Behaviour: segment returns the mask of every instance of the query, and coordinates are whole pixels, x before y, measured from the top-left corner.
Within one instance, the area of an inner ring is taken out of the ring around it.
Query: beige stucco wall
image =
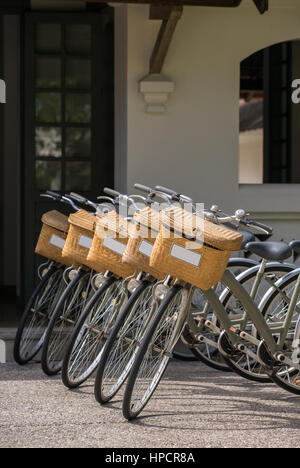
[[[148,73],[150,56],[161,22],[148,20],[149,10],[147,6],[116,7],[116,34],[120,36],[116,42],[116,55],[118,59],[116,70],[116,89],[126,86],[127,94],[120,93],[116,101],[116,128],[120,129],[117,135],[116,148],[116,166],[125,169],[116,173],[116,187],[132,189],[135,181],[147,184],[161,184],[173,187],[192,196],[195,200],[207,203],[217,202],[227,211],[243,206],[262,219],[268,219],[277,229],[277,237],[300,237],[300,185],[238,185],[239,139],[239,66],[241,60],[256,51],[277,42],[300,38],[300,0],[270,0],[270,11],[263,16],[259,14],[251,0],[243,0],[242,5],[236,9],[184,7],[184,13],[178,25],[162,72],[175,82],[176,88],[167,105],[167,113],[160,115],[146,114],[142,95],[138,91],[138,81]]]

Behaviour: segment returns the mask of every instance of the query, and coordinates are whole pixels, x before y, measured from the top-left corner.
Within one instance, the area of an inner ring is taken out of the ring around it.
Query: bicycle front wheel
[[[88,379],[92,374],[98,365],[105,342],[113,324],[117,317],[120,308],[124,300],[124,293],[122,289],[122,280],[111,277],[103,284],[90,300],[76,325],[74,329],[67,347],[62,366],[62,380],[65,386],[69,388],[76,388]]]
[[[80,270],[74,279],[70,282],[59,300],[51,318],[49,325],[46,332],[42,353],[42,368],[45,373],[50,376],[56,375],[61,369],[63,359],[66,351],[66,347],[72,332],[89,299],[91,294],[94,292],[92,288],[91,283],[93,272],[87,272]]]
[[[182,331],[184,325],[186,308],[189,290],[178,285],[174,285],[168,293],[165,299],[161,304],[153,318],[137,352],[131,371],[129,375],[123,401],[123,414],[126,419],[130,420],[136,418],[147,404],[157,387],[172,356],[172,352]]]
[[[38,353],[42,347],[45,335],[49,322],[51,316],[58,299],[62,292],[64,284],[63,279],[64,267],[57,267],[53,265],[43,277],[29,300],[27,304],[19,325],[16,336],[14,346],[14,359],[18,364],[23,365],[32,360]]]
[[[131,368],[135,355],[137,349],[148,323],[151,319],[156,302],[152,294],[154,285],[144,280],[132,295],[118,318],[109,336],[101,357],[97,371],[95,382],[95,397],[98,402],[102,404],[106,403],[114,397],[125,381]]]

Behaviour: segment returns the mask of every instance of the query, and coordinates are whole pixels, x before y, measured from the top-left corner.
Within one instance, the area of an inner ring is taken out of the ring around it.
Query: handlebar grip
[[[117,191],[106,187],[102,191],[110,196],[116,198],[114,197],[119,197],[121,195],[120,192]]]
[[[62,198],[62,196],[56,192],[50,191],[52,190],[47,190],[46,193],[47,194],[54,198],[58,200],[61,200]]]
[[[264,224],[257,221],[251,220],[245,220],[246,224],[247,224],[254,227],[260,228],[268,232],[268,234],[273,234],[273,228],[269,226]]]
[[[156,191],[157,190],[165,193],[172,196],[177,195],[178,195],[178,192],[175,191],[171,189],[161,186],[155,186]]]
[[[153,189],[147,186],[137,183],[135,185],[134,183],[134,187],[138,190],[146,193],[150,193],[154,190]]]
[[[87,199],[76,193],[72,192],[68,195],[65,195],[68,197],[80,203],[86,203],[87,201]]]

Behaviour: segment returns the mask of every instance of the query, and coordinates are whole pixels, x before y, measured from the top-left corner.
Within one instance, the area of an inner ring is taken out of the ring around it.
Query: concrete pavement
[[[154,448],[237,447],[300,447],[300,397],[289,394],[272,384],[258,384],[247,381],[233,374],[223,374],[210,369],[199,363],[187,363],[175,361],[170,364],[164,378],[150,403],[137,421],[130,423],[123,419],[120,409],[122,395],[118,395],[112,403],[105,407],[100,407],[94,399],[93,390],[93,378],[77,390],[70,391],[63,386],[59,376],[51,379],[43,374],[39,364],[30,364],[22,368],[14,364],[0,364],[0,447],[57,447]]]

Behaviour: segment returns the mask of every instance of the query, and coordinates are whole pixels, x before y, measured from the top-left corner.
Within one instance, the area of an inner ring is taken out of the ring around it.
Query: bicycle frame
[[[245,309],[245,313],[250,319],[261,336],[260,340],[246,334],[242,340],[239,334],[235,333],[235,327],[236,323],[229,316],[219,298],[213,288],[202,292],[208,302],[208,306],[212,307],[222,327],[230,341],[231,345],[235,347],[244,341],[248,341],[259,346],[261,342],[265,343],[271,356],[276,359],[283,349],[283,344],[289,330],[297,301],[300,291],[300,274],[292,296],[289,302],[288,310],[282,326],[274,328],[270,327],[262,315],[259,308],[255,302],[253,297],[248,293],[236,278],[229,270],[225,270],[222,280],[223,283],[241,303]],[[194,317],[189,313],[193,294],[189,294],[189,299],[185,305],[183,314],[191,329],[196,336],[199,335],[199,328],[197,328]],[[274,335],[280,334],[281,340],[276,341]],[[188,286],[192,292],[195,288],[192,286]],[[255,357],[259,362],[259,356]],[[251,353],[252,358],[254,353]]]

